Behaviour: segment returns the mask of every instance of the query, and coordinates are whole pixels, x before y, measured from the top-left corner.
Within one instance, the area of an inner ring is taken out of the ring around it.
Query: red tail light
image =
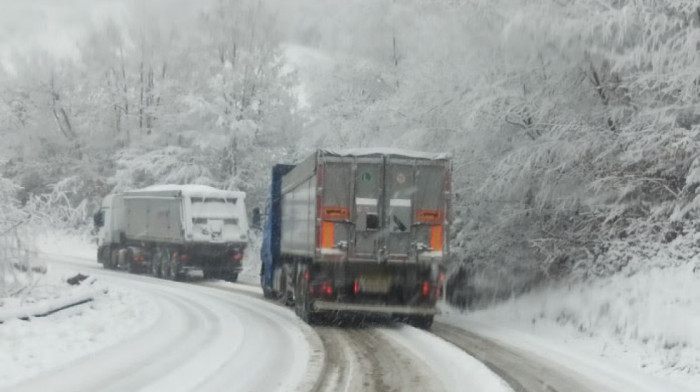
[[[243,253],[241,252],[234,252],[232,255],[232,259],[234,262],[238,262],[242,260],[243,257]]]
[[[429,296],[430,292],[430,284],[428,281],[424,281],[422,287],[422,295],[425,297]]]
[[[331,297],[333,294],[333,288],[331,284],[327,283],[324,282],[321,287],[321,292],[324,296],[329,297]]]
[[[304,274],[304,279],[307,281],[311,280],[310,279],[310,272],[307,270]]]
[[[357,295],[359,292],[359,284],[358,280],[355,280],[354,282],[353,291],[354,295]]]

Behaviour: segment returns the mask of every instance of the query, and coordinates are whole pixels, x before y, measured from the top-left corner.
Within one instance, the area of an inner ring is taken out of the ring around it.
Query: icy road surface
[[[91,251],[79,257],[55,256],[54,267],[66,269],[66,274],[81,272],[97,276],[99,281],[131,296],[146,298],[155,304],[157,317],[150,313],[145,318],[149,326],[131,335],[120,334],[120,344],[84,350],[83,358],[71,357],[51,370],[47,366],[33,379],[11,386],[10,390],[88,391],[93,390],[196,391],[223,390],[244,391],[273,390],[327,392],[387,391],[410,390],[433,391],[506,391],[529,392],[658,391],[660,385],[645,382],[643,387],[627,374],[603,375],[578,360],[571,361],[551,353],[546,341],[523,345],[523,336],[508,332],[494,335],[494,328],[475,330],[474,323],[440,316],[431,333],[396,323],[352,323],[348,326],[322,325],[311,327],[301,322],[290,309],[264,299],[257,285],[204,280],[195,277],[184,283],[166,281],[145,276],[105,270],[94,261]],[[59,357],[66,344],[50,345],[37,355]],[[62,335],[72,342],[78,341],[66,327],[71,323],[64,318],[59,326]],[[123,324],[119,317],[113,317],[115,325]]]
[[[91,273],[109,285],[142,293],[157,304],[160,315],[150,327],[126,338],[119,343],[63,365],[7,388],[13,391],[214,391],[226,390],[247,391],[305,391],[311,389],[318,378],[323,360],[323,352],[317,335],[291,312],[270,303],[234,293],[183,283],[167,281],[119,272],[99,270],[97,266],[89,266],[77,259],[62,258],[51,262],[52,267]],[[56,355],[49,346],[41,355]]]
[[[84,257],[53,256],[49,266],[64,270],[64,276],[79,272],[96,276],[103,284],[140,295],[155,303],[158,314],[152,325],[112,346],[94,351],[85,350],[86,356],[66,362],[6,389],[13,391],[216,391],[395,391],[399,390],[505,392],[513,389],[481,363],[457,347],[427,332],[398,324],[372,324],[355,327],[317,326],[313,328],[304,323],[288,308],[263,299],[259,287],[191,278],[189,282],[172,282],[146,276],[106,270]],[[49,347],[37,355],[61,356]],[[72,319],[80,324],[80,314]],[[50,323],[51,317],[41,320]]]
[[[435,392],[508,392],[512,391],[508,384],[480,362],[456,346],[428,332],[398,323],[382,322],[364,322],[337,325],[332,323],[313,326],[323,343],[325,361],[323,370],[312,392],[418,391]],[[238,284],[202,281],[198,284],[233,292],[238,292],[256,299],[263,298],[259,288]],[[288,310],[284,306],[278,305],[281,310]]]

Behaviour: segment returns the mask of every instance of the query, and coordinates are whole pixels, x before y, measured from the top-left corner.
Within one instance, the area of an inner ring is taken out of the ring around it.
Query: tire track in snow
[[[160,314],[154,325],[118,344],[11,387],[12,391],[33,391],[40,390],[63,391],[163,390],[174,391],[227,390],[232,388],[242,391],[305,391],[311,389],[318,378],[324,361],[322,346],[315,333],[289,310],[280,312],[280,308],[273,304],[241,295],[199,286],[166,281],[150,277],[105,271],[96,268],[94,274],[106,282],[140,292],[159,305]],[[76,264],[65,263],[61,268],[74,269]]]
[[[517,392],[598,392],[596,388],[586,386],[573,375],[563,369],[532,354],[521,352],[462,329],[442,323],[436,322],[431,329],[433,333],[459,347],[483,363],[502,378]]]

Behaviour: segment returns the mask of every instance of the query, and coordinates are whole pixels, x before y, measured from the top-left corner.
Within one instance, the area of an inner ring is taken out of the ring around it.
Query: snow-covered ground
[[[240,296],[220,290],[102,269],[95,260],[95,247],[90,241],[90,236],[44,235],[38,237],[39,257],[46,258],[48,273],[41,279],[59,286],[78,271],[98,278],[87,286],[99,286],[100,294],[91,302],[64,310],[42,318],[32,318],[28,321],[13,319],[0,325],[0,389],[23,390],[89,391],[94,390],[222,390],[234,385],[253,390],[307,390],[317,378],[323,364],[323,353],[317,335],[289,310],[264,301],[253,299],[242,301]],[[54,290],[54,300],[71,290]],[[274,349],[284,346],[285,350]]]
[[[690,391],[699,389],[700,381],[700,270],[695,269],[696,261],[694,257],[680,259],[671,255],[679,253],[670,246],[640,258],[634,256],[626,268],[618,274],[588,282],[540,290],[488,309],[467,313],[445,307],[442,320],[452,324],[465,326],[484,335],[530,351],[534,349],[581,372],[582,363],[601,378],[614,374],[617,381],[610,380],[607,384],[622,382],[618,390],[657,391]]]
[[[57,368],[67,363],[118,343],[124,339],[149,327],[158,317],[160,311],[156,305],[140,292],[101,282],[91,277],[78,286],[67,285],[66,280],[75,275],[76,270],[68,270],[47,261],[47,274],[34,274],[35,284],[31,291],[12,297],[3,299],[0,308],[0,319],[5,321],[0,326],[0,389],[31,377]],[[52,250],[61,249],[65,252],[86,255],[90,248],[81,238],[69,237],[59,239],[54,237],[57,241],[41,242]],[[45,317],[31,317],[26,321],[11,316],[44,313],[51,309],[89,298],[93,299],[89,302],[57,312]],[[45,254],[40,254],[38,258],[46,258]]]
[[[576,372],[595,377],[605,387],[620,391],[694,391],[700,383],[700,274],[694,254],[682,253],[690,248],[686,244],[632,258],[624,270],[613,276],[582,283],[543,289],[484,310],[466,313],[445,306],[439,320],[463,327],[491,338],[562,364]],[[0,388],[41,373],[114,344],[148,327],[159,317],[159,308],[139,291],[99,281],[73,289],[62,283],[76,271],[48,263],[48,273],[40,278],[37,288],[45,297],[55,298],[93,290],[95,300],[44,318],[32,318],[28,321],[12,319],[0,326]],[[95,249],[88,236],[69,236],[52,234],[39,237],[40,255],[57,254],[72,257],[73,263],[84,263],[86,267],[95,268]],[[241,281],[254,285],[258,282],[259,264],[256,246],[250,246]],[[21,305],[19,299],[5,300],[5,310]],[[23,304],[37,302],[31,298]]]

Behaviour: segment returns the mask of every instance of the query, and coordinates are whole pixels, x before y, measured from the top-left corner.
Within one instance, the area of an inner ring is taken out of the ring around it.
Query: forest
[[[673,242],[683,242],[699,225],[700,7],[691,0],[359,0],[348,2],[312,0],[217,0],[167,14],[162,7],[139,7],[87,22],[68,51],[29,45],[0,51],[0,229],[0,262],[27,262],[32,250],[30,228],[45,227],[89,233],[92,213],[101,198],[108,193],[162,183],[192,183],[246,191],[249,208],[265,205],[270,166],[278,162],[295,162],[316,148],[394,147],[454,154],[450,268],[455,302],[468,292],[470,304],[505,298],[551,282],[592,279],[627,269],[632,254],[652,254]]]

